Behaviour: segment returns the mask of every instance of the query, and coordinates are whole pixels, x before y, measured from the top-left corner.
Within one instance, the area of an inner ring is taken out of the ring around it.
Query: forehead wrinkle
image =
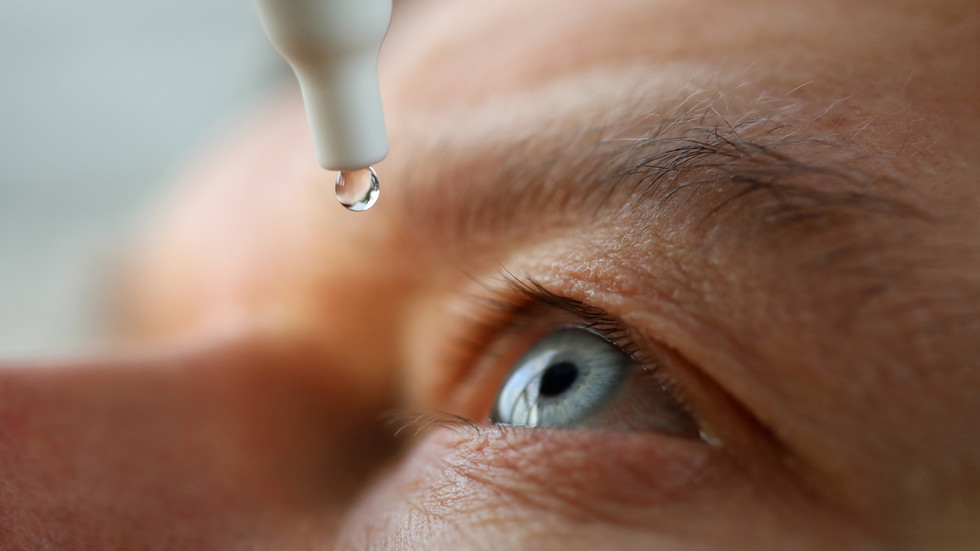
[[[527,92],[471,106],[448,106],[440,112],[424,112],[414,119],[404,116],[392,130],[393,157],[401,157],[392,164],[402,179],[393,186],[403,197],[398,215],[402,226],[420,230],[420,241],[441,247],[462,243],[465,248],[485,237],[499,242],[520,229],[543,229],[544,223],[555,224],[572,201],[578,206],[592,193],[603,195],[608,188],[597,181],[617,171],[612,162],[633,146],[616,140],[629,127],[650,128],[677,117],[658,114],[650,108],[667,100],[663,90],[681,91],[681,99],[673,109],[689,109],[715,99],[691,83],[690,75],[661,70],[653,77],[648,66],[626,65],[579,74]]]
[[[589,103],[559,102],[546,93],[515,102],[517,111],[530,107],[536,112],[498,115],[505,106],[494,104],[450,117],[450,121],[433,127],[427,118],[430,140],[413,144],[401,167],[399,226],[407,229],[416,245],[443,254],[494,252],[512,242],[538,240],[555,230],[587,229],[603,223],[624,222],[634,229],[665,234],[683,232],[707,245],[718,244],[743,249],[746,242],[778,243],[781,249],[799,248],[833,230],[842,230],[837,249],[815,248],[814,257],[799,261],[813,265],[839,265],[866,258],[868,232],[852,231],[866,219],[922,215],[909,203],[893,197],[901,182],[847,166],[841,143],[800,130],[806,121],[790,103],[758,102],[740,109],[728,107],[728,98],[693,89],[680,101],[660,112],[655,109],[665,101],[640,94],[590,94]],[[722,99],[728,116],[718,110]]]

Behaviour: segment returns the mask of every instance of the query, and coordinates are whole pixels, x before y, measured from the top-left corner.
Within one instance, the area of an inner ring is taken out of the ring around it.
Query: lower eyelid
[[[692,490],[704,485],[710,465],[710,451],[702,445],[670,437],[585,430],[570,431],[513,427],[466,427],[456,430],[436,430],[415,451],[417,458],[429,465],[425,468],[435,479],[425,483],[436,493],[442,488],[452,488],[458,500],[460,490],[478,495],[489,491],[497,500],[579,517],[607,517],[611,511],[624,510],[611,517],[617,521],[627,521],[632,510],[692,499],[698,492]],[[432,461],[440,466],[434,471],[430,470]]]

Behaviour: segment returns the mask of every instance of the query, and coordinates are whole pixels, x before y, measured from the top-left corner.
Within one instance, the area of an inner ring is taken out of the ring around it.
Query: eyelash
[[[500,277],[506,285],[502,288],[486,286],[491,296],[475,296],[467,303],[470,320],[466,333],[458,336],[455,340],[470,357],[477,357],[484,354],[491,336],[500,334],[504,328],[520,326],[529,322],[544,308],[551,308],[571,314],[584,322],[578,326],[595,332],[615,344],[640,365],[647,366],[646,358],[642,358],[641,350],[620,323],[604,311],[577,300],[554,293],[532,278],[523,279],[506,270],[500,270]]]

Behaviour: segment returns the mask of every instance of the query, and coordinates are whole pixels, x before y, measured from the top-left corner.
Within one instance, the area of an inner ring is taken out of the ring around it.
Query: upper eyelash
[[[617,320],[604,311],[580,301],[554,293],[532,278],[522,279],[507,271],[501,273],[509,288],[523,295],[528,302],[554,307],[563,310],[580,318],[585,322],[582,327],[594,331],[614,343],[624,352],[638,362],[639,348]]]
[[[501,333],[504,328],[512,327],[533,316],[535,307],[550,307],[565,311],[582,320],[580,327],[593,331],[614,344],[630,357],[646,372],[652,371],[651,361],[642,354],[641,349],[618,321],[603,310],[580,301],[555,293],[531,277],[521,278],[502,266],[497,272],[505,285],[501,287],[482,282],[483,286],[491,295],[473,295],[468,302],[467,314],[470,319],[467,331],[458,335],[455,340],[468,358],[475,358],[485,354],[491,336]]]

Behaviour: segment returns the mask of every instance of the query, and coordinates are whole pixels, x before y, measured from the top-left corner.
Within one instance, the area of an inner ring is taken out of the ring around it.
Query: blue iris
[[[495,401],[491,417],[491,423],[535,427],[567,427],[579,425],[600,411],[619,394],[635,368],[632,359],[618,347],[591,331],[580,328],[563,328],[540,340],[518,359],[507,376]]]

